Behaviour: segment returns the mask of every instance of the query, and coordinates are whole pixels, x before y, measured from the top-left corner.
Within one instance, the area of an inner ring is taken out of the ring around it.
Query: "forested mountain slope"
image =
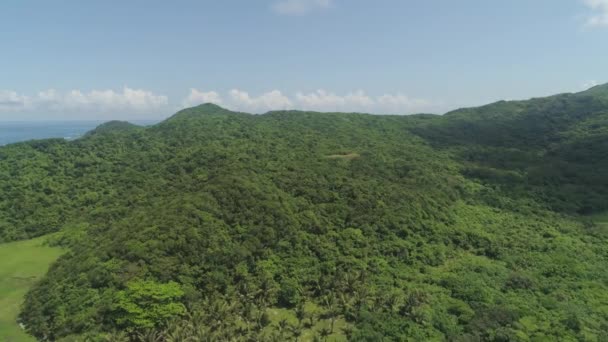
[[[108,123],[76,141],[48,140],[15,144],[0,148],[0,239],[6,241],[29,238],[60,230],[54,242],[70,249],[27,296],[21,317],[29,332],[41,339],[70,341],[91,340],[218,340],[296,340],[314,337],[360,341],[399,340],[504,341],[601,341],[608,338],[608,233],[584,215],[608,211],[608,86],[579,93],[458,110],[442,116],[378,116],[358,114],[285,111],[256,115],[233,112],[208,104],[184,110],[160,124],[144,128],[118,122]]]
[[[560,95],[526,101],[500,102],[477,108],[457,110],[415,128],[416,132],[425,137],[436,146],[441,146],[455,152],[467,167],[465,174],[499,186],[513,197],[533,197],[546,203],[548,207],[556,211],[585,214],[608,210],[608,178],[605,173],[608,168],[608,85],[601,85],[581,93]]]

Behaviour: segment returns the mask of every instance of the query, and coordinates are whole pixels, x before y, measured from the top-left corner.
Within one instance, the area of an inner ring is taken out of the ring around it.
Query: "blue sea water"
[[[35,139],[58,138],[62,138],[70,140],[80,137],[105,121],[59,121],[41,122],[0,122],[0,146],[12,143]],[[147,121],[143,120],[141,121],[132,121],[132,123],[140,125],[149,125],[156,122],[149,120]]]

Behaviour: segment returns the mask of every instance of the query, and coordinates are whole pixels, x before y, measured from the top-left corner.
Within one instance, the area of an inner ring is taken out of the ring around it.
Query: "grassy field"
[[[0,341],[9,342],[36,341],[21,330],[16,321],[23,298],[28,289],[46,272],[50,264],[59,257],[62,249],[43,246],[44,237],[31,240],[0,244]]]

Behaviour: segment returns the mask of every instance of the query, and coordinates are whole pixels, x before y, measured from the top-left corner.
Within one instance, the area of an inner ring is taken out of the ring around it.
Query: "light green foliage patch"
[[[153,281],[146,281],[138,280],[129,282],[126,289],[117,293],[115,308],[118,312],[116,322],[128,330],[147,328],[154,328],[160,322],[164,322],[168,320],[184,314],[186,310],[183,304],[179,301],[184,294],[179,284],[172,282],[164,284],[157,283]]]

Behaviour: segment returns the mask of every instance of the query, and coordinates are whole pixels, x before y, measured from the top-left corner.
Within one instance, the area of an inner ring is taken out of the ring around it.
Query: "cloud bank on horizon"
[[[372,96],[363,90],[358,90],[340,94],[322,89],[310,92],[296,92],[289,95],[277,89],[254,95],[247,91],[235,88],[225,92],[191,88],[188,94],[179,101],[171,101],[169,96],[142,89],[134,89],[126,86],[119,90],[93,90],[89,91],[73,90],[63,92],[52,89],[46,90],[30,95],[8,90],[0,90],[0,121],[10,119],[10,121],[52,119],[106,120],[113,119],[157,119],[167,117],[181,109],[207,103],[212,103],[231,110],[259,114],[275,110],[303,110],[325,112],[355,112],[375,114],[397,114],[404,115],[422,113],[431,113],[440,114],[452,109],[444,101],[413,97],[400,93],[386,93]],[[603,83],[595,80],[588,80],[580,85],[577,91],[582,91]]]
[[[157,95],[149,91],[124,87],[121,91],[107,90],[93,90],[88,92],[84,92],[79,90],[73,90],[66,92],[60,92],[54,89],[50,89],[39,92],[34,95],[26,95],[20,94],[14,91],[4,90],[0,90],[0,112],[10,112],[14,113],[38,111],[53,112],[69,112],[100,113],[114,111],[130,111],[143,112],[167,105],[169,100],[167,96],[161,95]]]
[[[289,110],[294,109],[320,111],[359,112],[384,114],[409,114],[423,112],[436,112],[442,103],[423,99],[413,98],[403,94],[385,94],[377,96],[371,96],[360,90],[341,95],[321,89],[310,93],[298,92],[292,96],[288,96],[278,90],[273,90],[257,96],[252,96],[246,91],[234,89],[224,96],[215,91],[207,92],[192,88],[189,95],[182,104],[185,108],[207,102],[214,103],[234,110],[257,113],[273,110]]]
[[[179,102],[171,102],[168,96],[159,94],[147,90],[124,87],[120,90],[94,90],[86,92],[75,90],[63,92],[51,89],[29,95],[7,90],[0,90],[0,121],[3,113],[11,116],[11,120],[28,119],[29,115],[44,113],[47,118],[111,119],[120,118],[149,118],[169,115],[180,109],[206,103],[213,103],[232,110],[254,113],[262,113],[274,110],[298,110],[360,112],[382,114],[410,114],[424,112],[438,112],[442,106],[441,102],[411,97],[400,93],[371,96],[361,89],[341,95],[322,89],[307,93],[303,92],[288,95],[279,90],[273,90],[256,95],[240,89],[233,89],[224,93],[212,90],[208,91],[191,88],[189,94]]]

